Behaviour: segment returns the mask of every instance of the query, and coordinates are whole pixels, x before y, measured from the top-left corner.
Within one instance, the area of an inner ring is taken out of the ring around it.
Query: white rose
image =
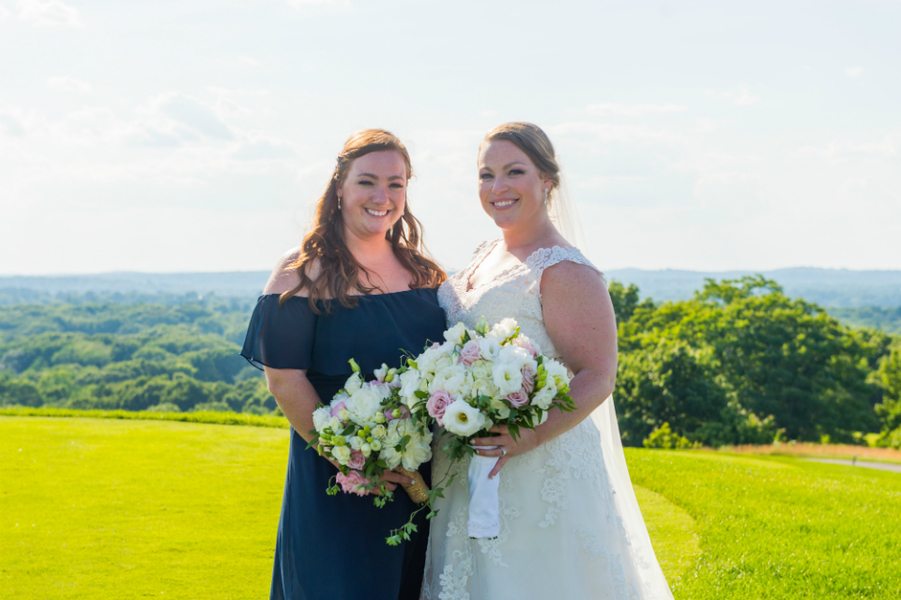
[[[514,333],[518,325],[514,319],[510,318],[506,318],[494,325],[488,335],[492,336],[500,340],[505,340],[511,337]]]
[[[434,394],[436,391],[443,390],[453,395],[460,393],[466,379],[467,375],[466,369],[461,365],[451,365],[436,373],[434,378],[429,385],[428,390],[430,394]]]
[[[497,339],[490,337],[486,337],[484,338],[479,338],[478,341],[481,357],[486,360],[491,361],[496,361],[501,350],[501,345]]]
[[[494,365],[493,374],[493,383],[497,386],[499,395],[504,396],[518,391],[522,388],[523,382],[522,374],[520,366],[516,364],[504,363],[498,363]]]
[[[420,373],[415,369],[410,369],[400,375],[400,380],[401,384],[400,393],[401,396],[408,396],[413,394],[418,388],[421,378]]]
[[[504,346],[499,353],[497,362],[507,364],[514,364],[520,369],[531,359],[531,355],[524,349],[517,346]]]
[[[420,465],[432,459],[431,445],[433,434],[427,430],[423,436],[417,431],[411,432],[411,438],[407,445],[407,451],[403,453],[402,462],[404,468],[412,471],[418,469]]]
[[[326,427],[330,428],[336,434],[341,432],[344,428],[344,427],[338,417],[334,417],[330,416],[328,421]]]
[[[350,448],[346,446],[336,446],[331,449],[332,456],[341,464],[345,465],[348,463],[351,457],[352,453]]]
[[[383,439],[387,433],[387,428],[383,425],[380,424],[371,430],[372,437],[379,439]]]
[[[315,430],[321,433],[325,428],[331,417],[330,411],[330,407],[324,407],[326,406],[315,409],[312,416]]]
[[[481,395],[485,395],[493,398],[499,396],[500,396],[498,389],[489,375],[487,378],[473,380],[470,393],[471,397],[475,397]]]
[[[458,322],[458,323],[443,333],[445,340],[455,345],[462,345],[463,336],[466,332],[466,328],[463,322]]]
[[[445,428],[453,434],[463,437],[467,437],[473,435],[483,428],[487,420],[483,414],[477,409],[471,406],[463,400],[456,400],[447,407],[443,419]]]
[[[351,395],[346,402],[347,411],[352,421],[357,424],[363,426],[373,421],[375,413],[380,410],[380,399],[376,393],[368,387],[359,390]]]
[[[435,363],[441,355],[439,347],[431,347],[427,349],[415,359],[417,366],[417,368],[421,373],[424,377],[427,373],[434,372],[435,368]]]
[[[348,443],[352,450],[359,450],[362,445],[364,441],[363,439],[356,435],[353,435],[348,437]]]
[[[359,373],[353,373],[347,380],[345,384],[345,389],[348,394],[351,395],[361,389],[363,383]]]
[[[491,364],[483,360],[478,360],[470,366],[470,371],[474,379],[485,379],[491,377]]]

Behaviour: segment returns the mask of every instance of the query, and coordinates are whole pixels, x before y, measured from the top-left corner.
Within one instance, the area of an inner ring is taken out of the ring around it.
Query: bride
[[[456,478],[435,506],[439,513],[432,519],[422,598],[439,600],[568,599],[673,599],[655,556],[628,477],[611,396],[616,374],[616,325],[612,304],[601,273],[557,231],[549,212],[559,201],[560,175],[552,144],[540,127],[527,123],[506,123],[488,133],[479,149],[479,195],[483,208],[502,231],[503,238],[479,245],[469,265],[440,286],[439,299],[450,325],[462,320],[471,329],[484,317],[492,324],[508,316],[516,319],[523,333],[539,345],[542,354],[561,360],[573,374],[570,394],[578,408],[574,412],[552,411],[546,422],[513,441],[505,425],[491,428],[494,437],[475,439],[473,445],[498,447],[478,451],[480,455],[500,457],[489,477],[499,477],[501,532],[495,539],[469,539],[467,532],[468,488],[466,459],[455,464]],[[435,479],[449,470],[449,461],[438,440],[433,465]]]

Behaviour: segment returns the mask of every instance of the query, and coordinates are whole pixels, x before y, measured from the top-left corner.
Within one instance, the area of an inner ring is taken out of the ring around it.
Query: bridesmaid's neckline
[[[385,296],[392,296],[425,290],[432,290],[437,288],[430,288],[425,287],[421,288],[414,288],[393,292],[374,294],[361,294],[351,295],[352,298],[375,298]],[[296,295],[289,298],[288,300],[298,299],[301,300],[308,301],[309,297]],[[261,297],[270,296],[279,296],[282,294],[274,293],[270,293],[268,294],[262,294]],[[335,298],[327,298],[319,301],[328,302],[338,300]]]

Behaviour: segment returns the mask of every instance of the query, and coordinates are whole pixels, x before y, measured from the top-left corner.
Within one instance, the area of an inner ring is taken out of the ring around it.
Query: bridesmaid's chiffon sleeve
[[[262,370],[264,366],[277,369],[294,369],[305,370],[311,367],[316,328],[317,316],[306,301],[290,301],[279,306],[279,296],[275,294],[260,296],[252,315],[241,354],[246,359],[254,366]]]

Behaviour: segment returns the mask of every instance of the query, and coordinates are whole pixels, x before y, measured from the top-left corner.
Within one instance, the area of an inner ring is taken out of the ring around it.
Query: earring
[[[546,188],[545,191],[544,200],[544,204],[547,208],[548,204],[549,188]]]
[[[337,198],[337,208],[340,212],[341,208],[341,198],[339,195]]]

